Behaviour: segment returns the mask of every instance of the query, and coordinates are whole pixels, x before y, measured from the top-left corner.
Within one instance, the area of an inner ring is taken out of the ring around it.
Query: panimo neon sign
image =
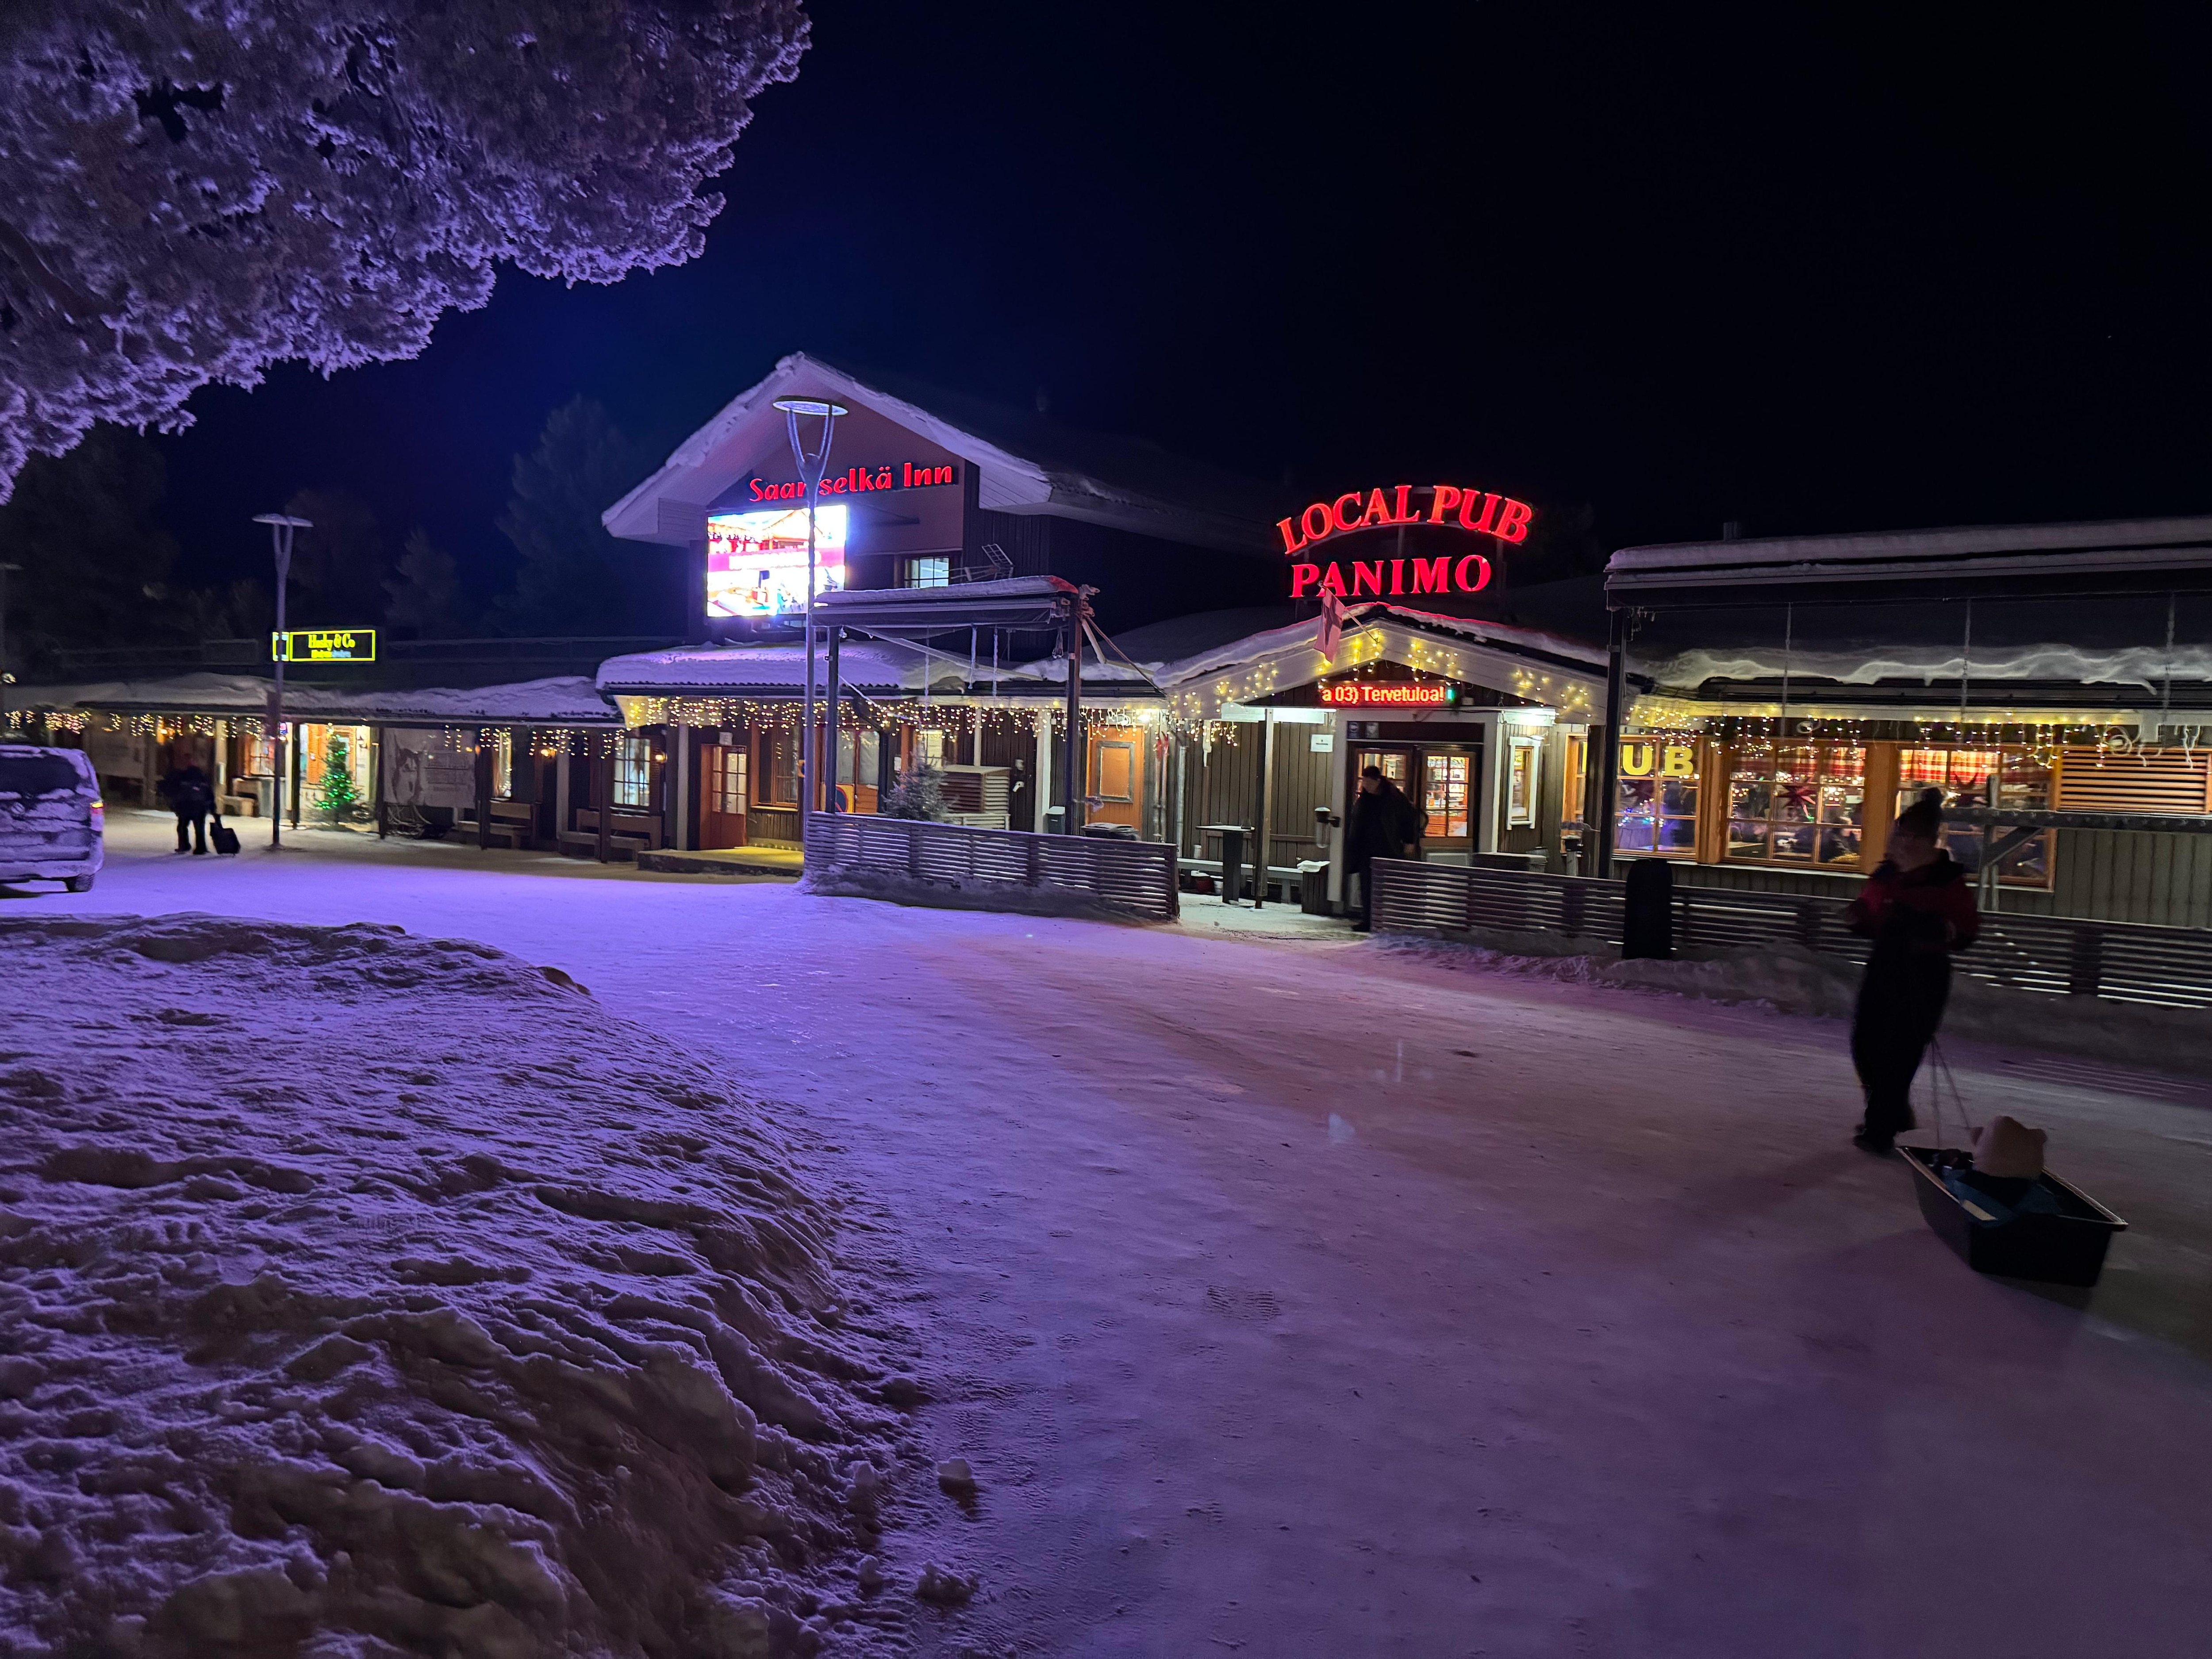
[[[1352,491],[1308,506],[1300,515],[1278,521],[1285,556],[1292,557],[1332,538],[1380,529],[1411,526],[1442,527],[1486,535],[1508,545],[1525,542],[1533,520],[1533,508],[1524,502],[1486,491],[1441,483],[1427,486],[1398,485],[1392,490]],[[1479,553],[1352,561],[1349,581],[1340,563],[1295,562],[1291,572],[1293,599],[1325,592],[1345,598],[1474,592],[1486,586],[1492,574],[1489,558]]]

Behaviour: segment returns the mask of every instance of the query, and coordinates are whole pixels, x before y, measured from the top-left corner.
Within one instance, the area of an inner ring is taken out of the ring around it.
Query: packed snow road
[[[1901,1171],[1851,1150],[1854,1087],[1835,1024],[1444,964],[1333,938],[1292,940],[911,909],[801,895],[786,884],[618,874],[522,855],[300,836],[300,851],[219,861],[165,854],[166,823],[118,815],[96,891],[0,900],[40,911],[212,912],[306,922],[370,921],[488,942],[571,973],[603,1000],[843,1150],[824,1174],[873,1196],[935,1401],[915,1419],[935,1455],[969,1461],[981,1490],[886,1540],[885,1566],[910,1578],[926,1559],[981,1576],[968,1610],[920,1621],[925,1650],[1067,1654],[1924,1656],[1973,1650],[1997,1628],[2015,1653],[2201,1653],[2212,1597],[2212,1090],[2149,1073],[1961,1048],[1952,1057],[1971,1103],[2048,1126],[2054,1164],[2133,1223],[2093,1297],[1977,1279],[1921,1224]]]

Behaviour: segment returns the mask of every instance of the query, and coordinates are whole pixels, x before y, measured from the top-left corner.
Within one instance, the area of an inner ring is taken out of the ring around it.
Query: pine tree
[[[635,485],[652,464],[645,452],[616,428],[607,410],[592,399],[579,396],[550,414],[533,453],[514,458],[510,501],[497,526],[521,556],[514,588],[497,600],[494,611],[501,633],[522,636],[609,635],[626,633],[636,618],[632,596],[644,556],[636,548],[615,542],[600,520],[605,507]]]
[[[457,565],[452,556],[431,544],[423,528],[417,526],[407,538],[395,577],[383,583],[389,601],[386,618],[392,628],[422,639],[453,637],[463,633],[463,612]]]

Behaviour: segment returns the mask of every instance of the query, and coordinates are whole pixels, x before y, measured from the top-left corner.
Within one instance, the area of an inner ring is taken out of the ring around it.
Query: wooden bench
[[[611,815],[611,839],[616,842],[629,840],[639,842],[648,850],[659,850],[662,845],[661,822],[657,817],[617,811]],[[589,832],[587,838],[595,837],[599,821],[598,811],[592,809],[579,809],[574,813],[576,831]]]
[[[473,809],[462,809],[456,812],[456,828],[465,841],[483,839],[524,851],[534,847],[536,809],[528,803],[495,801],[490,804],[486,833],[480,831]]]
[[[595,830],[570,830],[561,833],[557,838],[559,853],[566,856],[586,859],[597,859],[599,841]],[[611,858],[634,860],[637,852],[656,850],[643,836],[616,832],[609,837],[609,854]]]

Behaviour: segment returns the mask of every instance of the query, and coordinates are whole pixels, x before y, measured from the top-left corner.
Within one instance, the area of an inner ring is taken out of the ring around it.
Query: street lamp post
[[[807,489],[808,538],[804,632],[805,674],[799,768],[800,841],[803,848],[819,769],[815,727],[815,653],[816,520],[819,491],[830,449],[836,418],[850,411],[830,401],[788,398],[775,400],[772,406],[787,413],[789,439],[798,471]],[[801,441],[799,419],[802,415],[818,418],[823,422],[818,448],[810,455]]]
[[[284,732],[283,700],[285,665],[289,652],[287,632],[287,588],[295,533],[298,529],[312,527],[311,521],[285,514],[257,514],[252,522],[269,525],[271,530],[276,580],[276,634],[272,642],[275,664],[273,687],[269,698],[267,722],[275,744],[270,847],[281,849],[289,749]]]

